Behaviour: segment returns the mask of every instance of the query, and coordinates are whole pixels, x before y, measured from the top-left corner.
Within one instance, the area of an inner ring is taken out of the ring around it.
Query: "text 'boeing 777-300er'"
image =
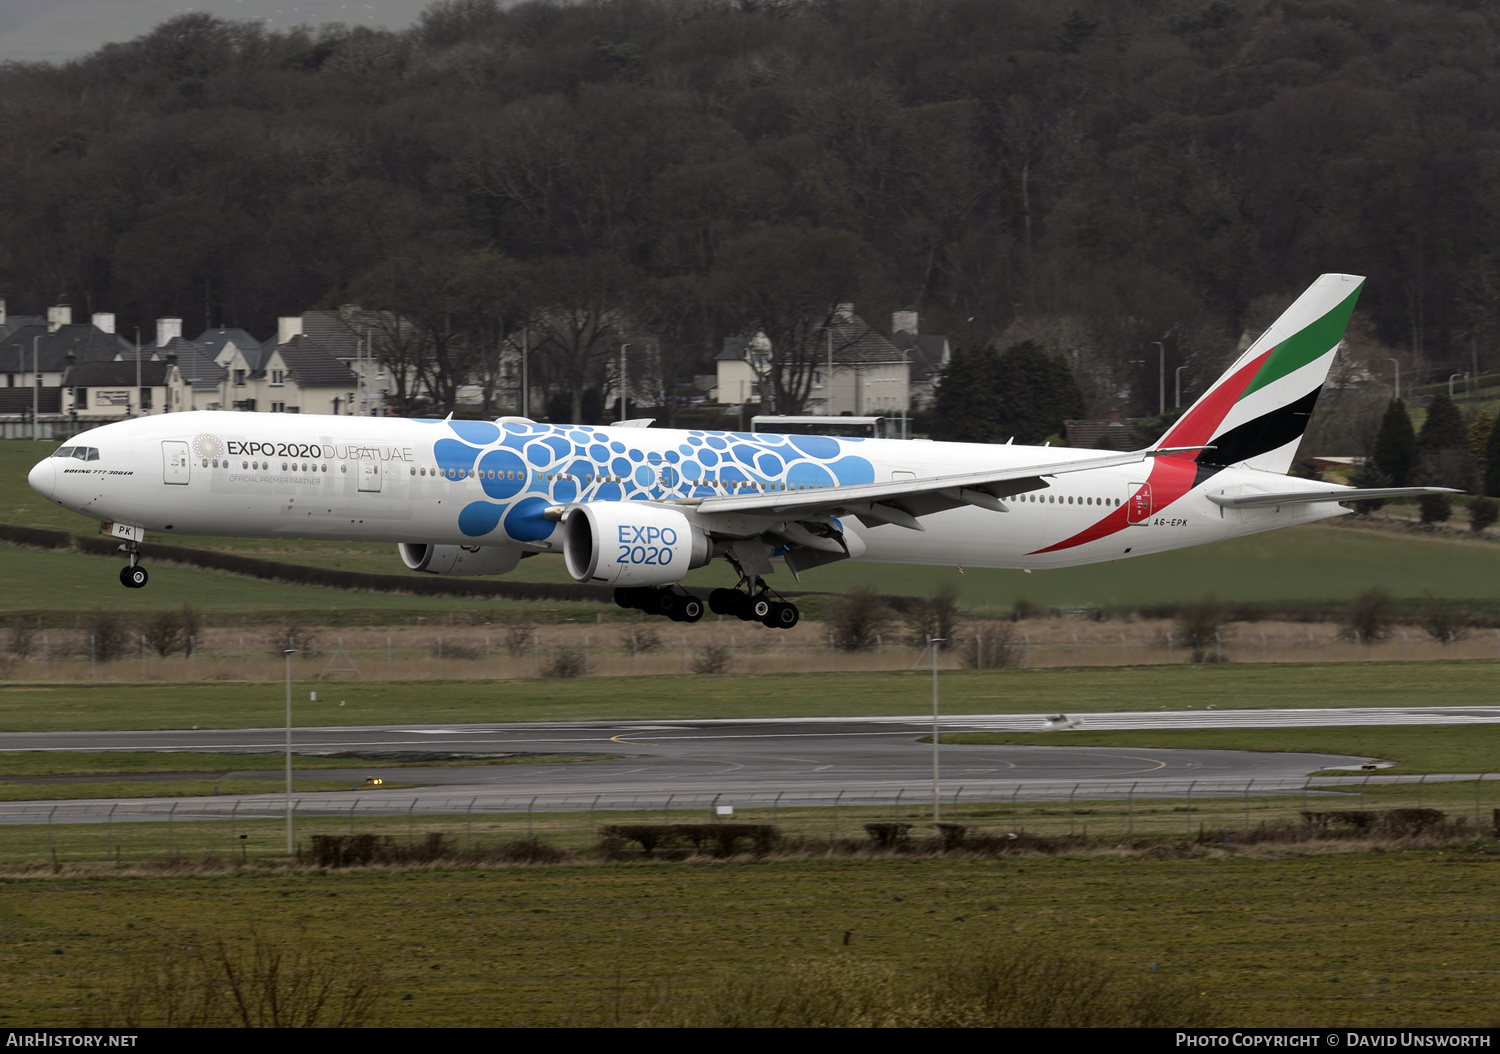
[[[532,554],[560,552],[573,579],[614,588],[616,602],[692,623],[703,616],[703,603],[679,585],[688,571],[723,557],[740,573],[739,588],[710,594],[711,609],[784,629],[796,624],[799,612],[765,584],[778,559],[794,573],[841,559],[1031,570],[1084,564],[1175,549],[1345,514],[1349,500],[1437,493],[1437,488],[1356,489],[1286,476],[1364,280],[1334,273],[1320,277],[1152,447],[1125,454],[1058,448],[537,423],[517,417],[492,422],[216,412],[172,413],[113,423],[80,434],[30,471],[31,487],[66,508],[100,520],[130,558],[120,581],[139,588],[148,578],[137,559],[145,532],[397,542],[400,558],[413,571],[455,575],[503,574]]]

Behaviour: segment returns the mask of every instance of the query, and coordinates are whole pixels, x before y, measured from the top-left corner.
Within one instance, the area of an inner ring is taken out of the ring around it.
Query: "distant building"
[[[1134,449],[1132,434],[1136,419],[1121,419],[1117,408],[1111,408],[1107,419],[1064,420],[1064,439],[1069,447],[1084,449],[1109,449],[1124,452]]]
[[[912,372],[919,367],[927,379],[947,361],[947,338],[922,338],[904,330],[898,334],[900,344],[888,339],[853,312],[852,305],[840,305],[834,316],[835,322],[821,339],[827,351],[808,355],[813,373],[811,388],[802,412],[812,414],[871,416],[900,416],[912,407]],[[757,331],[726,339],[716,359],[716,385],[709,395],[723,404],[768,403],[754,360],[775,354],[764,334]],[[916,327],[915,313],[903,313],[911,316],[909,326]]]
[[[162,361],[143,361],[138,368],[132,361],[88,362],[73,366],[63,378],[70,413],[77,413],[81,426],[91,427],[101,423],[100,418],[113,419],[164,412],[169,396],[169,365]]]

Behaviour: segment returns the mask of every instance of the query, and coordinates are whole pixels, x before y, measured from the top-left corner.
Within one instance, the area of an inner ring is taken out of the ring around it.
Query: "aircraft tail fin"
[[[1188,410],[1155,445],[1159,447],[1206,446],[1195,460],[1204,465],[1242,465],[1283,474],[1289,469],[1350,318],[1364,280],[1360,275],[1326,274],[1319,277]]]

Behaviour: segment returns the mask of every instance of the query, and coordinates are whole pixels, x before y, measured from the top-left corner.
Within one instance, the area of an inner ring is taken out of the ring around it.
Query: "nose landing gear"
[[[145,568],[139,566],[139,543],[133,541],[119,547],[124,551],[128,553],[130,562],[127,566],[121,569],[120,576],[121,584],[127,588],[142,588],[148,583],[149,575]]]

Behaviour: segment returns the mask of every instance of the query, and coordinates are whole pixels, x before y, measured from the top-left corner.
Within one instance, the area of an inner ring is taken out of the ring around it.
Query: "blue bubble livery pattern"
[[[452,483],[467,482],[470,470],[476,470],[486,499],[467,503],[457,515],[461,533],[478,540],[502,527],[510,539],[523,542],[545,540],[558,526],[542,515],[548,507],[578,501],[643,501],[716,496],[747,484],[780,489],[874,483],[873,464],[850,450],[864,440],[800,435],[692,432],[673,449],[653,450],[627,443],[602,428],[517,422],[429,421],[453,433],[434,442],[434,456],[441,478]]]

